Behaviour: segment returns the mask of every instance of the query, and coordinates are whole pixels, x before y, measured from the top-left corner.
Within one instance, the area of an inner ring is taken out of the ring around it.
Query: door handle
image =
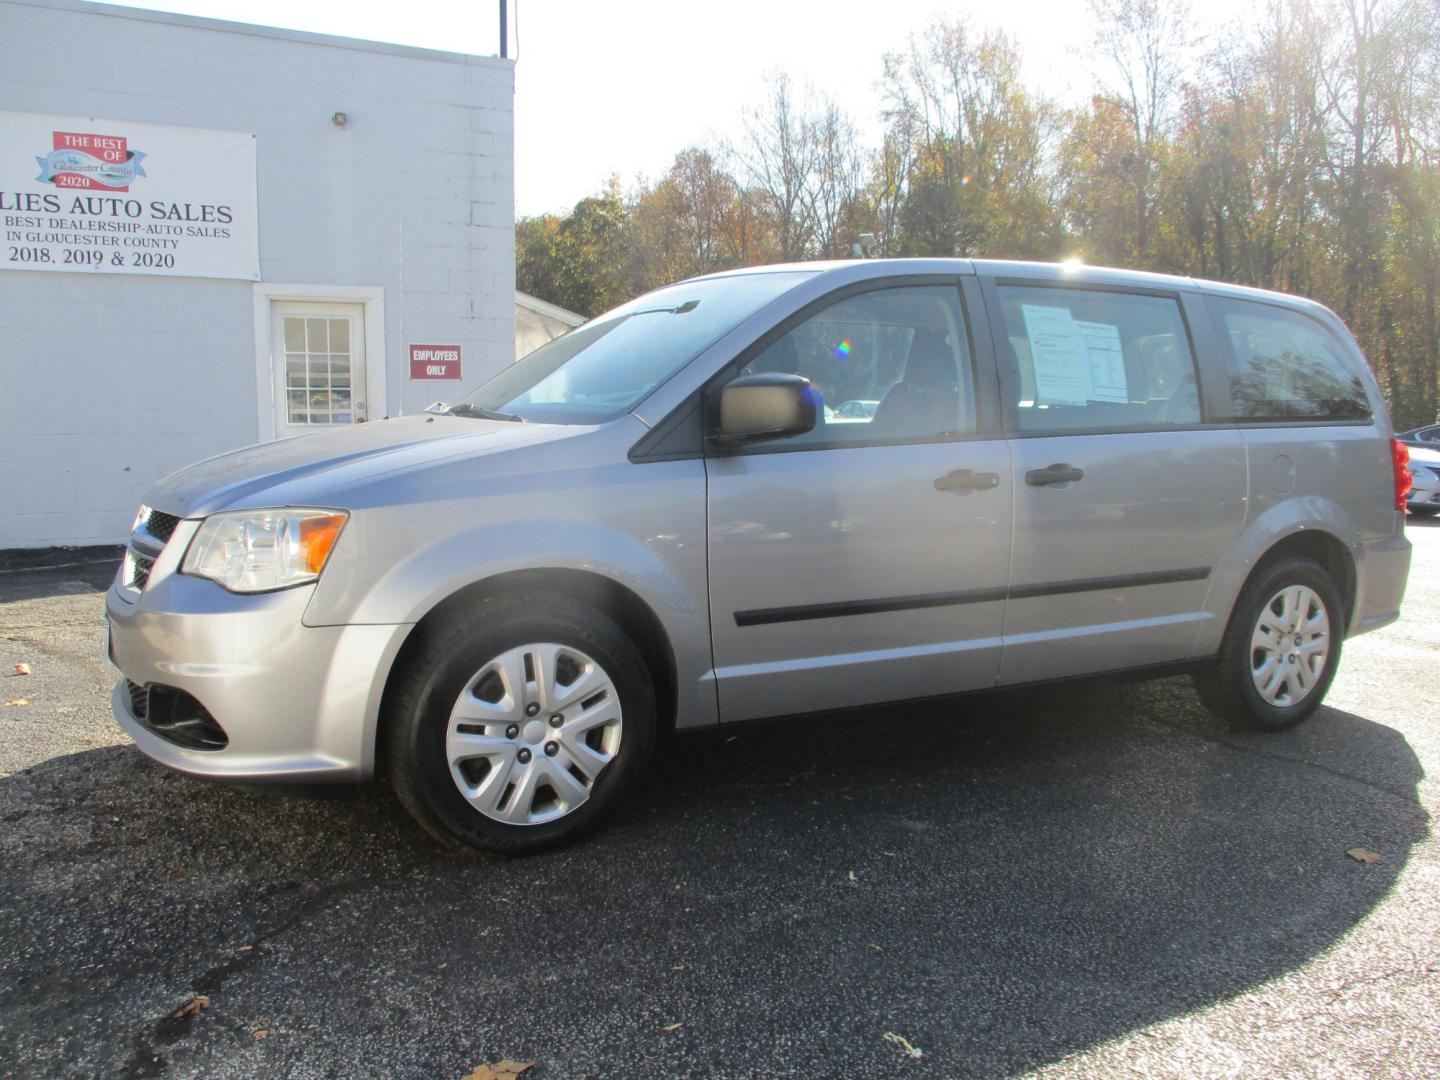
[[[1084,475],[1083,470],[1072,466],[1066,463],[1055,463],[1044,468],[1027,471],[1024,479],[1029,486],[1043,486],[1081,480]]]
[[[976,472],[970,469],[956,469],[935,480],[934,487],[938,490],[965,493],[996,488],[999,484],[999,475],[993,472]]]

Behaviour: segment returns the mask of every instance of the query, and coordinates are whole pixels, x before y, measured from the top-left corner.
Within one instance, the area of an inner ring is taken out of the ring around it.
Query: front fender
[[[585,477],[590,483],[551,487],[510,485],[491,496],[367,510],[355,512],[303,618],[307,626],[377,624],[409,627],[457,591],[511,572],[557,570],[585,572],[621,584],[651,608],[668,637],[676,664],[679,726],[701,726],[718,722],[711,670],[705,554],[703,465],[699,460],[613,465],[613,477]],[[378,680],[370,724],[378,713],[378,690],[388,678],[391,653]]]

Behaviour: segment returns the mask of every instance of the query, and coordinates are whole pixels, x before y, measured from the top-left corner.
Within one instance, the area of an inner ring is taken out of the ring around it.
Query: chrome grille
[[[147,585],[155,563],[178,527],[182,518],[142,505],[135,519],[125,557],[121,578],[123,586],[136,592],[143,591]]]
[[[181,519],[176,516],[152,509],[145,523],[145,527],[149,534],[162,544],[167,543],[173,534]]]
[[[131,547],[127,550],[125,562],[125,582],[127,586],[137,591],[143,591],[154,565],[154,559],[148,557]]]

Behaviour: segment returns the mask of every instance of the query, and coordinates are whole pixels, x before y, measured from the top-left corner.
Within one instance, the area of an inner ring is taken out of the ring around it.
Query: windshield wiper
[[[657,313],[676,314],[686,314],[696,309],[699,305],[699,300],[691,300],[674,307],[665,307],[646,309],[630,313],[628,317],[632,317],[640,315]]]
[[[488,409],[465,402],[461,402],[448,407],[447,414],[454,416],[466,416],[486,419],[525,423],[525,418],[516,414],[502,412]]]

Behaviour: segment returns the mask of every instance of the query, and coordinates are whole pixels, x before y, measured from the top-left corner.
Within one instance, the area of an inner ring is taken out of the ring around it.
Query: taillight
[[[1409,459],[1408,447],[1397,438],[1392,438],[1390,442],[1392,455],[1395,500],[1394,505],[1395,509],[1401,511],[1406,510],[1408,494],[1411,490],[1413,481],[1408,467]]]

